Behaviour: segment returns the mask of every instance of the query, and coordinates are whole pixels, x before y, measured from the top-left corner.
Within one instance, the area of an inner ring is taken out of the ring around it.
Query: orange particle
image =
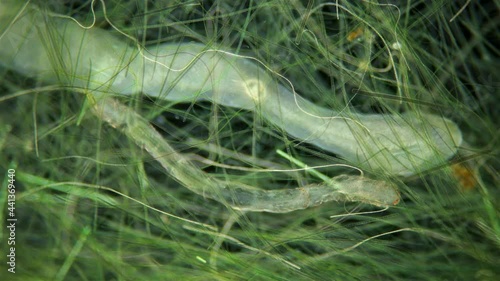
[[[355,29],[348,34],[347,39],[350,43],[351,42],[363,35],[364,31],[364,29],[363,27],[359,27]]]
[[[396,198],[398,199],[395,199],[392,203],[394,206],[398,204],[399,204],[400,200],[400,198]]]
[[[460,184],[461,190],[465,191],[469,191],[475,188],[475,187],[477,183],[475,178],[475,174],[472,170],[472,169],[462,164],[454,164],[451,166],[453,174]]]

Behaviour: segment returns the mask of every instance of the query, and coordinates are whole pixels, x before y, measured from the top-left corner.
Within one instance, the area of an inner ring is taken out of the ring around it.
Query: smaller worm
[[[147,121],[128,107],[111,98],[106,98],[97,102],[93,109],[94,113],[113,127],[122,131],[126,136],[135,141],[137,145],[145,149],[155,159],[175,178],[188,189],[197,194],[226,204],[235,209],[243,211],[261,212],[284,213],[316,206],[333,201],[341,202],[350,201],[357,201],[383,207],[393,206],[399,202],[399,194],[396,189],[387,182],[366,178],[361,176],[343,175],[332,178],[330,182],[322,184],[313,184],[298,188],[270,190],[257,189],[240,183],[222,181],[212,177],[195,166],[181,154],[174,150],[168,143]]]

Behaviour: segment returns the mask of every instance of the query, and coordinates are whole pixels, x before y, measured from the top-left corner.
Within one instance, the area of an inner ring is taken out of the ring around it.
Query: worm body
[[[129,44],[106,31],[96,28],[85,29],[70,19],[50,17],[36,9],[28,7],[19,13],[7,12],[7,5],[2,3],[4,14],[0,14],[2,21],[11,20],[0,39],[0,60],[3,65],[25,74],[45,81],[119,95],[127,95],[142,92],[150,96],[177,102],[191,102],[199,100],[208,100],[221,105],[255,111],[268,121],[284,130],[297,139],[311,143],[327,151],[333,152],[352,164],[370,171],[406,176],[439,165],[455,154],[462,138],[459,128],[451,121],[445,118],[429,114],[376,115],[372,114],[343,113],[320,107],[298,96],[289,85],[280,83],[275,74],[256,61],[224,51],[209,49],[204,45],[194,43],[164,44],[144,49]]]

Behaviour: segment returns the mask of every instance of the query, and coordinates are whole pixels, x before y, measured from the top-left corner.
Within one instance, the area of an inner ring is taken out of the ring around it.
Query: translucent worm
[[[443,163],[455,153],[462,140],[461,132],[454,122],[442,117],[428,114],[377,115],[339,112],[318,106],[298,96],[289,81],[253,59],[218,50],[207,49],[207,46],[195,43],[163,44],[150,47],[146,50],[137,46],[133,46],[103,30],[96,28],[85,29],[70,19],[50,16],[31,6],[21,11],[15,9],[17,1],[7,0],[0,3],[0,22],[4,28],[0,41],[0,63],[26,75],[36,77],[43,81],[60,83],[64,85],[87,88],[95,91],[125,95],[142,92],[150,96],[177,102],[191,102],[199,100],[208,100],[221,105],[255,111],[268,121],[281,128],[293,137],[313,144],[327,151],[333,152],[354,165],[370,171],[407,176]]]
[[[300,98],[296,100],[285,87],[275,83],[265,71],[252,61],[221,52],[205,52],[200,44],[164,45],[150,49],[150,52],[162,51],[167,55],[156,55],[152,61],[133,48],[102,30],[96,29],[85,30],[69,19],[47,19],[45,14],[30,6],[20,13],[13,13],[8,1],[0,3],[0,23],[9,18],[7,26],[0,39],[4,48],[0,48],[0,56],[2,64],[27,75],[36,77],[44,81],[53,82],[89,89],[89,99],[95,102],[93,110],[97,116],[119,130],[147,151],[178,181],[193,192],[226,204],[237,210],[248,211],[260,211],[282,213],[317,206],[330,201],[358,201],[379,206],[391,206],[399,202],[399,194],[393,186],[386,182],[357,176],[338,176],[322,184],[314,184],[291,189],[261,190],[241,183],[221,181],[200,170],[170,146],[162,136],[144,119],[131,109],[104,95],[99,95],[98,91],[126,94],[142,91],[151,95],[176,101],[190,101],[200,99],[207,99],[219,104],[251,110],[260,107],[268,120],[284,128],[297,137],[309,137],[316,132],[311,131],[301,132],[305,126],[312,127],[310,122],[318,123],[313,115],[303,113],[307,111],[326,114],[328,110],[319,108]],[[300,116],[310,118],[305,123],[298,120]]]
[[[181,154],[171,147],[168,143],[149,123],[133,110],[110,98],[105,98],[96,103],[94,109],[95,114],[112,126],[122,131],[126,136],[135,141],[137,145],[145,149],[155,159],[175,178],[183,185],[191,191],[200,195],[226,204],[235,209],[243,211],[283,213],[309,208],[333,201],[343,202],[348,201],[358,201],[382,207],[386,207],[395,205],[400,201],[399,192],[388,182],[366,178],[361,176],[343,175],[332,178],[330,182],[321,184],[313,184],[301,187],[289,189],[266,190],[258,189],[241,183],[218,180],[212,177],[195,166]]]

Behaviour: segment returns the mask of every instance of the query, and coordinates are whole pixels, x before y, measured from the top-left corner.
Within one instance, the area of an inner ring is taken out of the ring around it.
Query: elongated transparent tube
[[[353,164],[367,170],[406,176],[440,164],[456,153],[462,139],[460,130],[452,121],[435,115],[425,114],[381,115],[345,114],[317,106],[299,96],[276,80],[276,75],[252,60],[221,51],[207,49],[204,45],[192,43],[158,45],[142,51],[113,36],[109,32],[95,28],[85,29],[70,19],[49,17],[35,8],[28,7],[18,14],[12,12],[11,1],[7,1],[0,5],[0,21],[5,28],[0,40],[0,60],[3,65],[25,74],[45,81],[61,83],[69,86],[82,87],[102,92],[126,95],[142,92],[154,97],[181,102],[192,102],[198,100],[208,100],[221,105],[257,111],[264,118],[298,139],[314,144],[323,149],[337,154]]]
[[[384,181],[370,179],[360,176],[342,175],[331,179],[330,183],[318,184],[313,184],[302,187],[287,189],[266,190],[254,188],[237,182],[228,182],[215,179],[195,166],[181,154],[175,151],[155,129],[146,120],[129,108],[110,98],[105,98],[96,103],[94,109],[95,114],[112,126],[120,130],[128,137],[133,140],[141,147],[147,150],[170,174],[187,188],[196,193],[205,197],[213,199],[226,204],[235,209],[243,211],[283,213],[309,208],[333,201],[343,202],[348,201],[358,201],[378,206],[385,207],[396,205],[400,199],[399,194],[394,186]]]
[[[0,54],[3,64],[23,73],[46,81],[87,88],[92,95],[91,100],[97,100],[93,108],[96,115],[121,131],[140,146],[147,150],[174,178],[195,193],[224,203],[235,209],[246,211],[260,211],[282,213],[311,207],[332,201],[359,201],[379,206],[391,206],[399,202],[399,195],[395,188],[388,183],[359,176],[338,176],[327,183],[310,185],[291,189],[267,190],[257,189],[243,184],[218,180],[203,172],[174,150],[156,130],[145,120],[129,108],[106,96],[97,94],[98,91],[130,94],[136,91],[139,84],[142,91],[162,97],[161,93],[168,93],[167,98],[177,100],[209,99],[218,103],[252,110],[260,98],[253,89],[260,86],[262,81],[271,80],[263,71],[261,80],[241,80],[242,72],[231,78],[234,88],[243,83],[245,87],[235,91],[219,91],[215,88],[223,81],[209,80],[214,77],[225,79],[230,76],[215,74],[219,72],[235,70],[231,61],[221,62],[228,59],[217,52],[206,58],[195,53],[194,60],[190,61],[191,53],[185,52],[186,56],[162,57],[165,61],[150,61],[139,55],[136,49],[129,47],[105,32],[95,29],[84,33],[76,24],[66,21],[62,24],[45,21],[44,15],[36,10],[28,9],[14,22],[0,38],[0,42],[8,42],[16,47],[0,49]],[[222,60],[211,64],[223,68],[203,77],[195,74],[207,72],[197,68],[206,63],[205,59]],[[184,69],[166,71],[167,77],[161,67],[168,69],[175,67],[177,59]],[[249,68],[261,71],[255,64],[242,60]],[[201,45],[182,45],[190,50],[201,48]],[[35,29],[29,25],[34,22],[43,22]],[[158,73],[151,67],[160,67]],[[193,83],[186,83],[187,79],[193,79]],[[163,50],[174,47],[168,44]],[[73,51],[79,46],[79,52]],[[175,54],[184,52],[177,50]],[[233,97],[226,93],[234,93]],[[94,55],[99,54],[100,60]],[[108,49],[102,49],[106,45]]]

